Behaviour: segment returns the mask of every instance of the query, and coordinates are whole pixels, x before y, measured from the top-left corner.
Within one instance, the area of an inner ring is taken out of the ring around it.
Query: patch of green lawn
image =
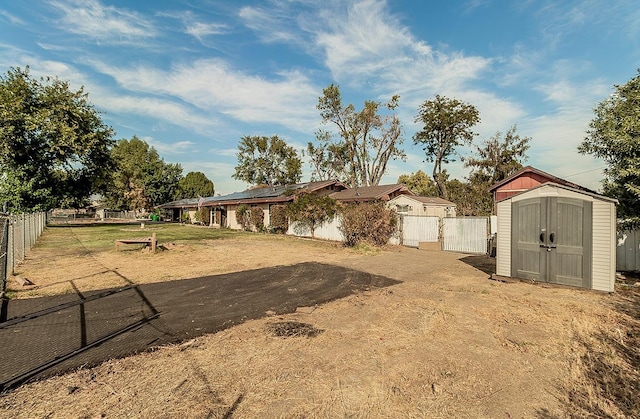
[[[64,246],[68,251],[75,248],[96,251],[106,250],[114,248],[114,241],[120,239],[128,239],[149,237],[155,232],[159,244],[170,242],[188,242],[204,240],[214,240],[237,237],[241,235],[251,234],[228,229],[217,229],[170,223],[146,223],[143,230],[138,222],[137,224],[98,224],[76,225],[52,225],[48,226],[42,238],[38,241],[37,246],[47,248]]]

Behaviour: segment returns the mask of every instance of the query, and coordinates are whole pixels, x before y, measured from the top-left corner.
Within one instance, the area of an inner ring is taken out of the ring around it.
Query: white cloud
[[[174,155],[181,154],[192,151],[196,148],[197,144],[191,141],[186,140],[169,143],[158,141],[152,137],[146,136],[140,138],[145,141],[150,145],[154,147],[158,151],[160,155],[165,156],[170,156]]]
[[[207,128],[211,128],[217,124],[216,118],[212,115],[206,115],[194,112],[186,106],[167,100],[138,96],[114,94],[96,87],[93,91],[98,93],[94,96],[100,99],[96,104],[112,113],[141,115],[199,131],[203,131]]]
[[[228,29],[227,25],[215,23],[191,22],[186,26],[186,32],[201,41],[203,37],[213,35],[224,34]]]
[[[112,77],[124,88],[148,94],[164,95],[168,98],[176,98],[197,108],[206,114],[222,113],[244,122],[259,123],[274,123],[294,130],[305,131],[319,123],[315,104],[319,89],[312,85],[308,78],[300,72],[294,71],[279,74],[276,80],[245,74],[231,67],[224,61],[217,59],[206,59],[176,65],[168,72],[156,68],[141,66],[130,68],[118,68],[102,63],[93,63],[97,70]]]
[[[51,1],[51,5],[63,13],[62,17],[59,22],[59,28],[66,31],[84,36],[101,42],[117,44],[126,44],[137,43],[142,39],[156,36],[156,30],[151,22],[141,15],[134,12],[112,6],[104,6],[97,0],[69,0],[67,1]]]
[[[262,42],[269,43],[275,42],[294,43],[298,43],[302,42],[300,34],[296,34],[295,19],[288,7],[279,3],[271,3],[269,7],[246,6],[241,8],[238,14],[239,18],[243,21],[246,26],[255,32]]]
[[[23,20],[10,13],[5,10],[0,10],[0,16],[4,16],[11,24],[16,25],[24,25],[25,23]]]

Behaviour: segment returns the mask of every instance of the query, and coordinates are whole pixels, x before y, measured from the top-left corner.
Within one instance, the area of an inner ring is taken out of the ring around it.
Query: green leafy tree
[[[268,186],[294,184],[300,181],[302,173],[302,162],[296,150],[277,136],[268,137],[264,136],[243,136],[239,144],[237,156],[238,161],[233,178],[255,185],[264,184]]]
[[[316,141],[319,145],[309,142],[306,149],[303,153],[308,158],[312,170],[311,177],[311,181],[340,180],[345,181],[345,165],[348,160],[347,150],[342,143],[335,143],[331,142],[331,135],[328,131],[322,130],[316,131]]]
[[[475,146],[477,158],[476,156],[463,159],[465,167],[471,167],[474,174],[490,186],[506,178],[519,170],[523,168],[523,162],[527,160],[526,152],[530,147],[531,137],[521,137],[517,132],[517,126],[513,125],[504,135],[499,131],[492,137],[479,146]]]
[[[491,186],[518,171],[523,167],[523,162],[527,160],[526,152],[530,147],[531,137],[522,137],[518,134],[516,124],[505,133],[498,132],[492,137],[479,146],[475,146],[476,156],[463,159],[465,167],[471,167],[472,170],[468,178],[467,192],[468,202],[471,206],[470,213],[464,215],[487,215],[491,214],[493,207],[492,197],[488,190]]]
[[[160,204],[173,200],[179,187],[179,182],[182,177],[182,167],[178,164],[166,164],[154,148],[149,146],[146,142],[134,136],[131,140],[122,139],[116,142],[111,151],[112,158],[116,165],[116,169],[113,174],[112,184],[105,197],[107,204],[113,209],[142,211],[149,210]]]
[[[428,175],[421,170],[418,171],[409,175],[405,174],[399,176],[397,183],[401,183],[408,187],[412,192],[419,196],[433,196],[438,195],[438,190],[436,185]]]
[[[395,96],[386,104],[374,101],[365,101],[363,109],[359,111],[351,104],[343,106],[339,87],[333,84],[323,90],[323,96],[319,98],[317,107],[320,112],[323,123],[331,123],[337,128],[339,139],[334,140],[331,134],[322,130],[316,133],[316,145],[309,142],[306,153],[310,156],[314,175],[318,179],[326,179],[330,176],[335,176],[352,187],[378,185],[382,177],[386,173],[388,161],[398,159],[405,160],[405,153],[400,147],[403,141],[402,130],[398,117],[391,113],[382,116],[381,110],[393,111],[398,105],[399,96]]]
[[[425,152],[427,162],[434,162],[433,173],[433,178],[438,188],[439,196],[448,199],[448,194],[445,180],[442,175],[444,170],[443,165],[454,161],[456,148],[464,144],[470,144],[476,134],[472,131],[472,127],[481,121],[476,107],[458,100],[436,95],[435,99],[426,101],[420,106],[415,121],[423,125],[422,129],[412,136],[414,143],[422,146]]]
[[[193,198],[200,197],[209,197],[214,196],[215,191],[213,182],[207,178],[207,176],[203,173],[198,171],[196,172],[189,172],[184,178],[180,179],[175,199]]]
[[[27,69],[13,68],[0,78],[0,201],[6,203],[9,211],[23,211],[46,210],[57,207],[77,208],[86,205],[89,195],[103,191],[108,182],[111,165],[109,150],[112,144],[113,131],[104,124],[82,87],[76,91],[71,89],[68,82],[51,77],[36,79],[32,78]]]
[[[578,147],[578,151],[583,154],[589,154],[602,159],[608,164],[604,172],[603,188],[604,193],[619,200],[618,214],[622,217],[637,218],[640,213],[640,68],[638,74],[624,85],[616,85],[614,94],[600,103],[594,111],[595,116],[591,123],[586,137]]]
[[[333,199],[325,195],[320,195],[303,192],[296,196],[292,202],[287,206],[288,213],[291,220],[309,228],[312,237],[315,237],[315,229],[320,225],[327,221],[331,220],[335,215],[337,210],[337,202]]]

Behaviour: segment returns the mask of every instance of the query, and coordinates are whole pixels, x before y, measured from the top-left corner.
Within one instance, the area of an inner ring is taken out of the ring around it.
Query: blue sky
[[[220,1],[0,0],[0,71],[29,65],[34,76],[49,75],[70,81],[73,88],[85,87],[92,102],[120,138],[140,137],[155,147],[167,162],[180,162],[185,171],[203,171],[215,184],[217,193],[225,194],[245,189],[248,185],[233,179],[238,140],[245,135],[277,135],[301,151],[321,125],[316,105],[323,88],[334,82],[340,86],[344,101],[360,108],[365,100],[387,101],[394,94],[400,95],[399,116],[403,124],[407,162],[393,161],[383,182],[394,184],[400,174],[422,170],[430,174],[433,166],[424,162],[423,150],[412,144],[412,136],[420,127],[413,122],[420,104],[438,94],[469,102],[479,108],[478,142],[517,124],[519,134],[532,137],[528,164],[585,186],[598,189],[604,163],[578,154],[576,148],[584,137],[595,106],[613,92],[613,84],[623,84],[636,75],[640,62],[640,9],[636,0],[524,1],[448,1],[370,0],[356,1],[312,0]],[[446,165],[453,176],[462,179],[469,172],[458,163]],[[303,181],[310,180],[306,163]],[[471,154],[471,149],[460,149],[463,155]]]

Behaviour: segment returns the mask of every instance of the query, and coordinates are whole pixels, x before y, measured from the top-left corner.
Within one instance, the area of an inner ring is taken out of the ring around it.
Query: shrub
[[[250,211],[250,220],[251,224],[255,227],[256,231],[264,231],[264,211],[262,208],[258,207],[252,207]]]
[[[270,228],[271,232],[278,234],[284,234],[287,232],[289,225],[288,227],[287,205],[272,205],[270,208]]]
[[[397,231],[397,216],[394,210],[387,208],[382,201],[367,203],[356,203],[343,205],[340,210],[342,216],[342,220],[340,230],[343,236],[345,246],[354,246],[362,242],[369,243],[378,246],[385,245],[389,240]]]
[[[251,213],[250,207],[244,204],[240,204],[236,209],[235,215],[237,223],[240,224],[243,230],[247,230],[249,228],[251,220],[250,221]]]
[[[295,197],[294,201],[289,204],[287,209],[289,215],[292,220],[300,223],[300,224],[309,228],[312,237],[314,237],[316,227],[333,218],[337,211],[337,204],[335,200],[327,196],[323,196],[307,193],[301,193]]]
[[[199,208],[195,213],[195,221],[201,224],[207,224],[209,221],[210,214],[209,213],[209,209],[207,208]]]

